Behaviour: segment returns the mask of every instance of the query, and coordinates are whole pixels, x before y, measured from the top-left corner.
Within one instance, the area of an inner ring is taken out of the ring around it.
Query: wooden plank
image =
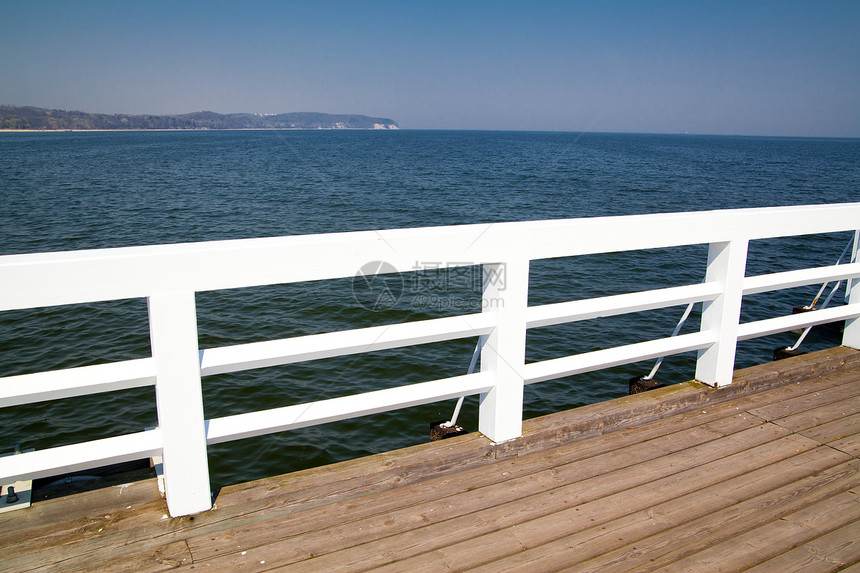
[[[491,469],[481,468],[462,472],[455,480],[446,477],[426,480],[420,484],[352,501],[348,505],[348,519],[326,507],[311,510],[302,517],[317,530],[382,514],[388,533],[394,533],[460,515],[479,508],[484,499],[492,499],[498,502],[509,497],[530,495],[558,485],[566,476],[575,475],[577,479],[586,479],[607,470],[631,465],[690,448],[760,424],[759,420],[741,416],[731,416],[699,427],[664,435],[609,452],[604,452],[585,458],[575,457],[569,461],[559,455],[559,451],[538,452],[522,458],[515,464],[509,461]],[[188,540],[196,559],[212,558],[223,549],[226,537],[239,549],[243,550],[309,531],[295,530],[282,521],[269,520],[223,531],[216,535],[200,535]],[[364,523],[360,528],[366,533],[374,530],[372,524]],[[456,505],[446,505],[452,495],[460,495]],[[527,481],[528,488],[519,487],[520,481]],[[576,448],[558,448],[576,453]]]
[[[765,527],[771,523],[782,521],[786,513],[795,510],[800,510],[829,496],[842,494],[851,487],[857,487],[860,465],[856,459],[795,484],[790,484],[762,496],[755,497],[719,512],[685,524],[648,540],[649,544],[636,544],[643,553],[638,564],[646,561],[649,568],[663,567],[685,558],[702,549],[723,543],[727,546],[734,544],[743,545],[752,529],[758,526]],[[619,571],[634,571],[637,561],[630,559],[628,554],[628,560],[606,570]],[[775,543],[774,547],[788,548],[792,544],[786,540]],[[696,545],[691,545],[682,540],[696,538]]]
[[[808,502],[808,496],[818,499],[843,491],[857,480],[856,472],[860,465],[821,447],[772,465],[679,497],[607,523],[601,524],[492,564],[484,571],[530,571],[568,567],[574,564],[579,572],[636,571],[651,570],[667,552],[690,551],[690,539],[696,539],[695,548],[708,544],[710,535],[720,539],[735,534],[738,527],[747,527],[745,519],[771,519],[760,511],[778,504],[786,512],[801,507]],[[842,463],[822,469],[836,460]],[[726,529],[722,529],[721,520],[726,520]]]
[[[603,498],[598,503],[576,507],[592,521],[584,527],[569,528],[562,512],[474,539],[448,546],[435,551],[436,555],[423,555],[395,563],[389,568],[393,570],[425,570],[432,563],[440,560],[471,568],[506,555],[516,559],[533,549],[545,545],[551,545],[549,552],[543,555],[550,558],[527,563],[520,570],[558,570],[590,556],[597,555],[629,542],[626,535],[635,530],[640,537],[657,531],[659,521],[666,519],[664,526],[671,526],[672,516],[653,517],[664,507],[675,507],[680,496],[687,504],[681,503],[681,510],[708,515],[708,502],[713,503],[713,510],[733,503],[731,499],[721,498],[720,492],[712,489],[709,496],[689,484],[680,487],[673,482],[668,489],[657,481],[654,488],[647,487]],[[622,532],[616,531],[615,526],[624,521],[634,526]],[[577,571],[604,571],[603,565],[590,569],[577,565]],[[614,520],[601,523],[603,516],[616,515]],[[757,483],[756,487],[766,489],[773,484]],[[640,502],[644,499],[655,499],[656,503]],[[746,460],[746,465],[755,464],[754,460]],[[665,495],[662,499],[658,492],[665,490]],[[631,515],[627,509],[639,510]],[[683,535],[682,539],[689,541],[690,537]],[[564,541],[557,543],[560,537],[564,537]],[[569,550],[560,551],[564,546]],[[538,549],[537,555],[544,553]],[[596,514],[602,518],[595,519]]]
[[[608,520],[695,489],[704,480],[722,480],[752,469],[750,458],[744,459],[745,451],[730,455],[722,448],[709,447],[713,457],[706,459],[706,452],[701,452],[701,457],[689,451],[681,452],[650,462],[611,472],[581,481],[569,482],[564,486],[511,503],[493,504],[490,508],[415,530],[365,543],[361,545],[296,563],[284,570],[358,570],[362,567],[377,567],[436,550],[443,550],[450,545],[488,533],[498,532],[502,536],[524,534],[527,522],[534,535],[565,535],[593,524],[593,520]],[[813,447],[813,442],[792,434],[770,441],[774,431],[770,429],[765,443],[750,449],[756,462],[777,461]],[[273,559],[282,547],[274,544],[260,549],[259,555],[270,555]],[[509,546],[506,538],[501,545],[515,552],[520,545]],[[615,495],[610,501],[603,499]],[[762,427],[753,431],[765,431]]]
[[[219,521],[225,517],[224,515],[216,515],[216,512],[211,512],[199,518],[196,525],[192,525],[186,522],[171,520],[171,526],[178,529],[182,529],[186,526],[195,528],[204,525],[200,522],[204,521],[211,516],[213,521]],[[271,503],[267,500],[271,500],[272,483],[268,482],[265,487],[263,500],[266,500],[265,508],[271,507]],[[246,488],[244,486],[241,496],[242,510],[247,512],[247,505],[250,497],[252,500],[254,496],[248,496]],[[332,491],[332,482],[326,480],[323,486],[323,490],[320,497],[323,497]],[[224,496],[219,498],[218,502],[223,506],[225,501],[229,501],[229,496]],[[405,482],[409,479],[403,479],[403,473],[395,476],[393,481],[401,480]],[[312,501],[314,496],[309,496]]]
[[[840,418],[799,432],[803,435],[820,443],[827,444],[845,439],[860,432],[860,413],[858,413]]]
[[[643,444],[636,444],[623,450],[622,454],[601,454],[587,458],[584,462],[574,464],[573,469],[567,468],[572,464],[560,465],[557,457],[544,467],[551,468],[558,464],[560,468],[545,470],[538,474],[519,473],[515,466],[506,464],[504,472],[497,472],[507,474],[526,475],[532,489],[522,492],[508,482],[501,485],[497,494],[493,488],[478,489],[479,482],[475,482],[477,476],[473,476],[469,479],[458,479],[455,483],[466,483],[470,491],[467,497],[461,500],[462,510],[467,512],[475,507],[469,498],[473,497],[479,501],[483,499],[497,499],[501,495],[524,495],[558,483],[559,472],[570,471],[584,472],[583,477],[597,475],[606,468],[617,467],[617,455],[623,455],[623,460],[628,464],[657,457],[669,451],[683,449],[693,444],[713,439],[719,436],[712,428],[705,431],[666,435]],[[427,507],[420,510],[411,506],[406,513],[420,514],[426,511],[434,515],[434,521],[441,519],[446,515],[440,510],[441,503],[438,496],[432,496]],[[720,423],[724,426],[730,424],[748,428],[752,422],[738,418],[712,424],[716,429]],[[417,501],[412,488],[402,493],[408,505]],[[274,524],[275,531],[283,536],[283,525]],[[192,548],[197,556],[198,548],[192,539]],[[365,523],[363,530],[368,530],[369,526]],[[218,545],[217,540],[211,539],[214,544]],[[387,516],[385,521],[394,521]],[[375,504],[374,500],[367,500],[371,504]],[[342,522],[342,518],[338,518],[337,522]],[[530,461],[523,457],[523,462]],[[395,492],[389,492],[389,497]],[[499,481],[497,477],[492,481]]]
[[[836,385],[792,398],[757,407],[749,412],[768,421],[776,420],[817,407],[846,400],[860,395],[860,372],[852,373],[849,378],[842,373],[826,377],[830,380],[839,381]]]
[[[849,491],[841,493],[804,508],[792,514],[745,532],[741,539],[730,539],[673,563],[664,570],[670,571],[687,570],[701,571],[718,569],[740,571],[768,560],[782,552],[783,548],[805,543],[816,537],[834,530],[860,518],[860,496]]]
[[[846,453],[855,457],[860,457],[860,433],[852,435],[845,438],[831,442],[828,445],[838,450]]]
[[[791,571],[795,573],[827,573],[841,570],[846,566],[860,561],[860,521],[855,521],[801,545],[767,561],[748,569],[746,573],[765,573],[775,571]]]
[[[728,411],[729,411],[728,407],[727,410]],[[211,512],[210,511],[210,513],[211,513]]]
[[[129,505],[137,505],[161,499],[155,479],[138,479],[134,481],[122,481],[116,482],[111,478],[104,480],[104,487],[70,495],[65,495],[60,498],[45,499],[45,490],[34,491],[33,505],[26,511],[15,514],[0,514],[0,533],[7,528],[19,530],[33,526],[40,527],[46,523],[67,518],[70,513],[79,514],[84,511],[92,511],[96,513],[108,512],[112,509]]]
[[[860,396],[851,398],[842,401],[824,405],[772,421],[776,424],[796,432],[806,430],[860,412]]]
[[[163,536],[166,530],[173,532],[171,537],[178,539],[194,535],[201,535],[227,527],[226,520],[230,519],[232,527],[236,528],[244,522],[235,514],[221,515],[220,497],[215,509],[192,520],[185,518],[162,520],[166,512],[162,506],[138,510],[133,513],[114,511],[111,520],[105,523],[98,511],[82,511],[82,516],[90,516],[89,521],[83,517],[72,520],[66,519],[47,525],[44,537],[36,532],[25,541],[8,548],[7,557],[38,547],[64,545],[64,555],[71,556],[75,550],[80,556],[91,559],[95,550],[105,547],[112,555],[115,551],[109,538],[103,536],[91,537],[84,534],[89,530],[81,526],[91,523],[91,534],[106,525],[111,532],[139,530],[138,536],[147,541],[137,543],[142,549],[152,544],[148,540],[155,535]],[[293,495],[286,487],[273,487],[272,480],[261,480],[260,485],[268,484],[264,492],[269,496],[258,498],[270,508],[263,516],[257,508],[245,515],[247,523],[256,523],[263,519],[270,520],[302,509],[290,505],[319,504],[341,498],[333,485],[325,483],[329,473],[328,468],[318,468],[305,473],[312,487],[329,485],[327,489],[317,497],[299,504],[291,497],[309,493],[307,489]],[[571,444],[566,448],[560,448],[545,462],[544,469],[563,463],[565,454],[577,459],[611,448],[614,443],[632,443],[650,435],[656,435],[666,442],[677,441],[677,436],[665,436],[667,424],[659,421],[651,431],[641,428],[616,435],[607,441],[588,441]],[[712,431],[714,437],[760,423],[753,417],[736,416],[703,425],[704,431]],[[345,466],[358,465],[356,472],[364,472],[369,469],[365,458],[334,467],[336,475],[342,475]],[[423,450],[426,457],[435,460],[440,448],[419,446],[404,453],[411,455]],[[679,425],[682,430],[688,424],[699,423],[707,418],[699,416]],[[401,467],[409,464],[400,463],[376,465],[378,472],[393,466]],[[247,489],[242,488],[235,496],[244,499]],[[492,475],[479,467],[472,473]],[[248,509],[237,503],[230,510]],[[475,479],[465,474],[464,480]],[[78,543],[78,548],[72,547],[71,543]],[[320,475],[315,478],[307,473]],[[459,449],[448,445],[447,449]],[[331,499],[324,499],[327,494]]]
[[[59,545],[66,545],[123,525],[130,519],[137,521],[152,515],[162,516],[167,513],[167,508],[159,493],[154,479],[100,489],[36,503],[20,516],[20,520],[0,523],[0,545],[3,549],[4,560],[0,560],[0,568],[14,556]]]
[[[153,551],[142,552],[115,558],[107,561],[85,563],[78,566],[73,566],[68,563],[59,563],[47,569],[72,573],[80,573],[94,571],[108,571],[112,573],[157,573],[174,570],[180,566],[192,563],[192,557],[184,540],[158,546]]]
[[[165,503],[161,500],[149,504],[117,509],[99,516],[92,515],[63,520],[54,533],[39,530],[40,536],[30,538],[23,535],[15,542],[3,547],[6,552],[0,566],[0,571],[14,571],[25,570],[24,566],[34,560],[41,565],[45,563],[64,563],[57,570],[63,571],[95,557],[99,548],[109,555],[124,554],[123,546],[139,538],[155,539],[164,534],[170,521]],[[170,542],[165,540],[154,543],[152,548]]]
[[[364,476],[372,475],[376,485],[380,487],[390,487],[423,477],[427,473],[414,468],[406,467],[397,462],[398,457],[383,454],[339,466],[348,477],[344,479],[354,480],[352,488],[338,479],[338,465],[334,466],[322,476],[317,472],[300,472],[286,477],[287,484],[273,483],[269,480],[225,488],[216,502],[222,510],[234,504],[241,506],[243,514],[254,511],[253,503],[255,499],[270,500],[273,488],[280,491],[287,489],[295,491],[297,500],[309,488],[318,487],[322,481],[322,490],[318,496],[310,495],[305,496],[310,503],[318,503],[319,498],[324,498],[338,487],[337,495],[355,495],[364,493],[366,486],[375,483]],[[441,467],[434,467],[432,472],[437,474],[470,462],[483,459],[480,455],[475,455],[473,447],[470,443],[459,455],[455,454],[434,452],[434,458],[442,460]],[[213,521],[225,518],[224,512],[211,512]],[[197,525],[206,520],[209,514],[198,516]],[[453,440],[446,441],[447,450],[453,450],[452,445]],[[480,439],[479,435],[464,437],[469,440]],[[258,497],[254,495],[256,489],[260,489]],[[259,509],[266,509],[269,505],[262,505]],[[354,464],[364,465],[360,470]],[[391,470],[383,473],[380,469]],[[355,474],[360,476],[357,480]]]
[[[739,400],[735,406],[742,410],[746,405],[758,406],[774,403],[841,385],[844,372],[841,368],[860,363],[860,351],[838,348],[814,354],[815,360],[806,355],[745,369],[737,372],[732,386],[716,389],[693,382],[686,382],[635,395],[616,399],[524,421],[522,438],[498,445],[495,456],[501,457],[553,446],[570,440],[598,436],[620,429],[644,424],[670,416],[705,408],[715,409],[725,402]],[[772,393],[772,400],[759,395],[764,392]]]
[[[356,467],[349,462],[328,467],[298,472],[296,489],[290,488],[294,474],[236,486],[232,494],[218,497],[216,508],[224,504],[225,509],[213,510],[190,517],[161,519],[167,511],[159,513],[160,507],[138,516],[129,516],[128,522],[121,522],[130,532],[137,525],[137,548],[146,549],[155,546],[151,539],[155,535],[163,536],[168,532],[174,533],[170,540],[182,539],[206,527],[218,529],[228,526],[229,520],[246,515],[250,520],[259,519],[266,509],[282,509],[286,514],[302,508],[364,495],[373,488],[382,490],[402,482],[415,481],[428,473],[420,467],[430,465],[431,456],[417,460],[410,456],[402,458],[387,453],[374,457],[373,464],[367,458],[356,460]],[[459,445],[453,440],[448,440],[430,449],[440,463],[440,473],[444,474],[446,465],[455,468],[459,461],[468,466],[469,458],[485,464],[484,458],[491,460],[491,450],[487,448]],[[107,553],[116,551],[109,540],[100,538],[85,539],[78,548],[65,548],[71,554],[74,550],[83,560],[92,557],[94,551],[103,550]],[[487,441],[477,436],[464,436],[466,442],[477,440],[486,445]],[[326,483],[326,476],[332,477],[332,483]]]
[[[299,507],[305,504],[310,505],[363,495],[370,491],[395,487],[417,482],[431,474],[436,475],[460,471],[466,468],[486,465],[493,462],[493,444],[478,434],[469,434],[447,440],[414,446],[393,452],[387,452],[330,465],[323,468],[315,468],[231,486],[223,488],[216,500],[220,512],[212,520],[220,520],[234,507],[239,514],[270,508],[274,491],[282,497],[275,502],[279,505],[289,503]]]
[[[217,541],[245,527],[256,536],[274,535],[282,538],[290,527],[284,528],[282,519],[290,516],[296,510],[253,512],[244,520],[233,519],[216,521],[198,526],[187,518],[163,519],[163,505],[150,508],[136,508],[134,512],[112,512],[111,520],[104,520],[101,515],[82,518],[48,526],[50,535],[32,537],[22,545],[12,546],[7,557],[36,548],[62,546],[63,557],[77,557],[90,561],[96,560],[100,551],[112,558],[117,552],[137,550],[145,552],[156,545],[150,538],[157,536],[161,542],[195,536],[205,540],[210,534],[216,551],[223,549]],[[363,511],[371,515],[385,512],[401,503],[404,496],[411,504],[443,497],[447,494],[446,487],[458,491],[476,488],[483,482],[494,483],[519,475],[563,465],[566,459],[575,460],[587,458],[596,452],[604,452],[607,446],[597,442],[582,442],[522,459],[518,465],[505,464],[491,471],[481,467],[465,470],[453,481],[444,474],[415,484],[401,496],[394,490],[384,490],[348,501],[346,506],[352,519],[361,517]],[[716,420],[691,431],[667,435],[662,430],[653,441],[636,447],[641,452],[638,457],[653,458],[664,452],[682,448],[760,424],[758,420],[750,416],[735,415],[730,417]],[[321,500],[311,514],[303,513],[301,519],[318,527],[332,519],[340,524],[342,511],[332,512]],[[104,532],[134,535],[141,540],[118,550]],[[289,499],[289,492],[283,489],[270,491],[269,505],[274,506]],[[642,434],[618,435],[624,443],[640,441]],[[626,452],[630,463],[638,459],[629,448]],[[209,516],[219,510],[215,509],[196,518]],[[97,536],[93,535],[99,528],[104,530]]]
[[[732,386],[739,383],[756,387],[772,387],[814,379],[834,373],[845,372],[857,367],[860,362],[860,351],[840,346],[774,362],[764,363],[736,371]]]
[[[688,540],[697,532],[692,522],[742,502],[761,507],[783,499],[789,503],[797,503],[797,491],[811,491],[821,497],[844,490],[846,480],[854,479],[853,472],[858,465],[840,467],[849,459],[825,447],[820,447],[707,487],[604,523],[598,524],[573,534],[490,563],[476,569],[485,573],[505,571],[527,572],[559,569],[577,564],[577,571],[647,570],[651,558],[658,556],[663,546]],[[679,536],[681,528],[685,533]]]
[[[430,444],[422,444],[394,452],[385,453],[304,471],[224,488],[219,495],[216,504],[221,520],[230,508],[237,507],[239,512],[246,513],[270,508],[273,492],[290,492],[291,502],[300,505],[299,499],[311,505],[341,497],[363,495],[373,490],[404,486],[430,476],[438,476],[450,472],[459,472],[469,467],[479,467],[493,461],[492,444],[478,434],[464,436]],[[651,430],[651,435],[657,436],[666,432],[674,423],[662,422],[660,426]],[[627,443],[641,440],[640,433],[647,430],[641,428],[626,434]],[[597,448],[605,451],[614,447],[614,443],[600,444],[588,441],[587,448]],[[699,419],[677,422],[678,428],[688,427],[702,423]],[[259,499],[266,504],[255,508],[254,502]],[[285,500],[279,498],[278,503],[282,504]],[[577,445],[581,449],[587,446]]]
[[[0,521],[0,535],[9,534],[10,550],[0,562],[0,570],[19,570],[52,560],[43,570],[111,569],[125,562],[138,564],[138,568],[159,567],[157,555],[172,553],[163,547],[181,548],[186,538],[194,545],[208,535],[223,540],[242,539],[258,546],[232,554],[248,563],[236,567],[260,568],[259,562],[247,560],[284,545],[302,546],[308,530],[321,548],[320,556],[291,566],[339,565],[334,554],[347,558],[363,555],[359,549],[347,547],[332,553],[338,535],[388,554],[379,565],[400,557],[401,542],[407,544],[407,558],[491,533],[511,524],[519,534],[532,519],[559,519],[562,527],[575,527],[570,505],[588,504],[601,527],[622,527],[627,514],[649,510],[628,507],[623,491],[634,491],[633,503],[668,504],[688,487],[709,488],[713,480],[734,480],[736,468],[721,467],[714,456],[739,454],[748,445],[774,443],[770,432],[788,433],[745,411],[793,400],[816,409],[816,392],[830,400],[844,392],[846,378],[837,368],[860,365],[860,351],[827,351],[821,364],[807,357],[737,373],[731,396],[710,389],[701,403],[684,398],[661,414],[651,401],[658,391],[638,406],[629,398],[526,422],[525,448],[496,447],[476,434],[254,482],[224,488],[216,501],[216,509],[190,518],[164,519],[164,502],[133,483],[134,503],[122,504],[130,498],[71,495],[72,511],[63,499],[36,503],[30,521]],[[821,428],[801,430],[810,435],[843,435],[856,421],[829,421]],[[855,433],[830,443],[854,456],[857,438]],[[786,447],[782,457],[814,447],[801,436],[792,436],[794,448]],[[587,431],[576,430],[596,421],[601,407],[616,417]],[[215,556],[196,565],[232,566],[230,561]],[[429,520],[416,522],[410,511],[422,506]],[[200,542],[214,556],[226,550],[216,543]],[[800,383],[801,373],[825,372],[824,376]],[[595,524],[584,521],[569,535],[580,535]],[[446,518],[434,496],[452,504]],[[672,391],[702,393],[695,385]],[[652,497],[648,481],[657,482],[659,492]],[[598,440],[579,439],[587,435],[602,435]],[[34,534],[32,541],[21,541],[28,531]],[[750,488],[775,485],[767,480]],[[682,473],[690,481],[673,482]],[[517,480],[512,487],[504,481],[510,477]],[[701,468],[718,468],[716,475]],[[384,519],[397,511],[396,520]],[[255,533],[254,522],[264,526]],[[354,533],[348,528],[368,528]],[[703,453],[706,443],[712,454]]]

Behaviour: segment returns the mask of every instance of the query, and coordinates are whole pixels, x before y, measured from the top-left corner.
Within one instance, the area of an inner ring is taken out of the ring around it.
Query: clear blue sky
[[[860,0],[570,1],[326,1],[94,1],[0,0],[0,103],[100,112],[169,114],[196,111],[275,113],[305,110],[393,117],[403,128],[548,130],[860,137]]]

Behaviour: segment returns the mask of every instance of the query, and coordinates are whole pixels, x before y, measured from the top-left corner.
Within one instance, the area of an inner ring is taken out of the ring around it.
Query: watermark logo
[[[382,261],[372,261],[362,266],[353,278],[352,287],[355,300],[365,309],[376,311],[388,310],[401,303],[414,310],[475,312],[504,306],[504,301],[497,297],[488,298],[480,294],[491,285],[495,291],[505,291],[507,278],[505,265],[484,265],[460,261],[454,262],[416,261],[410,272],[400,273],[392,264]]]
[[[392,264],[382,261],[372,261],[363,265],[357,272],[352,281],[352,289],[354,298],[364,309],[376,311],[389,309],[393,307],[399,302],[404,290],[404,282],[402,276]]]

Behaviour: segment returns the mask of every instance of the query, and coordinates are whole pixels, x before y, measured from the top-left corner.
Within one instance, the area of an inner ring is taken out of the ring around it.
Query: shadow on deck
[[[860,351],[838,348],[738,371],[732,386],[715,390],[690,382],[526,421],[523,438],[496,446],[476,433],[222,489],[213,510],[196,516],[170,519],[152,478],[35,502],[30,509],[0,515],[0,571],[161,571],[165,570],[294,571],[445,571],[449,570],[512,571],[697,571],[836,571],[860,562]]]

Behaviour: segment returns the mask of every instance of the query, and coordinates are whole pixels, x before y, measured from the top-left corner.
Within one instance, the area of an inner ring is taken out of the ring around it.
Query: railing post
[[[499,443],[519,437],[522,433],[522,419],[526,325],[526,309],[528,301],[529,260],[483,265],[484,274],[483,311],[496,313],[498,318],[497,326],[489,336],[481,352],[481,372],[490,371],[494,373],[495,385],[493,389],[480,396],[479,431],[494,442]]]
[[[713,387],[723,386],[731,384],[733,376],[745,272],[748,243],[747,239],[737,239],[732,241],[709,244],[708,263],[706,274],[706,282],[715,282],[721,285],[721,294],[713,300],[704,302],[701,323],[701,332],[716,332],[717,341],[709,347],[699,351],[696,369],[696,379]]]
[[[846,319],[843,335],[842,345],[860,350],[860,317]],[[860,304],[860,278],[855,278],[851,279],[847,279],[847,292],[848,294],[846,302],[850,304]],[[851,262],[857,262],[860,258],[860,230],[855,231]]]
[[[148,302],[152,355],[156,363],[156,398],[159,426],[163,442],[163,470],[168,510],[173,517],[197,513],[211,508],[208,465],[199,358],[195,300],[194,292],[164,292],[150,295]]]

